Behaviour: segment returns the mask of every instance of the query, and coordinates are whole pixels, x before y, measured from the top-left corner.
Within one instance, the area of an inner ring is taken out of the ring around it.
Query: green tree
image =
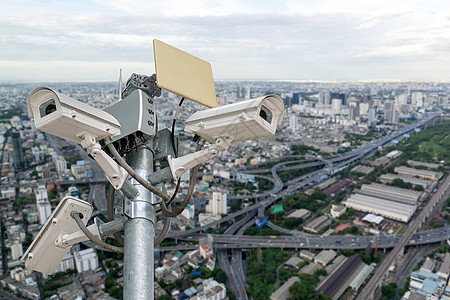
[[[290,288],[289,290],[290,294],[289,300],[322,300],[331,299],[326,295],[324,295],[319,293],[315,291],[314,286],[313,284],[307,281],[302,281],[294,283]]]
[[[212,273],[213,276],[216,281],[220,283],[226,283],[227,279],[228,281],[228,277],[227,275],[223,270],[219,268],[215,268]]]
[[[114,286],[114,282],[110,279],[106,279],[104,285],[105,283],[105,288],[108,289],[112,288]]]
[[[382,292],[383,296],[387,298],[387,299],[391,299],[392,298],[396,295],[397,291],[397,287],[396,283],[393,282],[388,285],[383,286],[382,288]]]
[[[419,185],[415,185],[414,188],[414,190],[419,191],[424,191],[424,190],[423,186]]]
[[[432,224],[432,228],[434,229],[444,227],[445,225],[444,221],[438,220],[440,221],[436,221]]]

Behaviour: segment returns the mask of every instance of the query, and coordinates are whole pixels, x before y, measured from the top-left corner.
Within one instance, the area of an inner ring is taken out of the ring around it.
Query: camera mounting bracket
[[[103,170],[108,180],[116,190],[121,189],[128,175],[128,173],[109,156],[102,150],[100,144],[96,140],[94,136],[87,132],[82,132],[79,136],[81,140],[81,144],[84,148],[88,149],[92,157],[98,162],[100,166]]]
[[[167,160],[174,180],[178,180],[181,176],[184,173],[196,166],[218,155],[220,150],[224,151],[228,149],[232,141],[231,137],[220,137],[215,140],[215,143],[211,145],[207,148],[203,150],[196,152],[178,158],[174,158],[168,154]]]

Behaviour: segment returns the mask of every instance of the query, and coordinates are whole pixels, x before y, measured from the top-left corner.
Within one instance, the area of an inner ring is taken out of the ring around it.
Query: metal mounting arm
[[[174,158],[169,155],[167,159],[169,164],[170,169],[174,180],[178,180],[181,176],[184,173],[196,166],[218,155],[219,150],[224,150],[228,149],[233,139],[226,137],[221,137],[216,139],[214,144],[203,150],[186,155],[178,158]]]
[[[102,150],[100,145],[93,136],[91,136],[88,132],[84,132],[78,136],[82,139],[81,144],[83,147],[89,150],[92,157],[98,162],[100,166],[103,170],[108,180],[116,190],[121,189],[128,175],[128,173],[110,157]]]
[[[54,244],[59,247],[64,248],[70,247],[78,243],[89,240],[89,238],[80,230],[77,231],[70,234],[68,234],[62,231],[59,233],[58,237],[55,241]],[[101,238],[101,234],[99,230],[99,227],[97,222],[97,218],[94,219],[95,223],[87,227],[87,228],[92,234],[98,238]]]
[[[101,220],[96,217],[93,224],[87,227],[87,230],[92,233],[95,237],[101,240],[105,240],[107,236],[113,233],[123,230],[125,222],[127,218],[124,217],[116,219],[107,223],[103,223]],[[54,243],[57,247],[65,248],[70,247],[78,243],[89,240],[89,238],[82,230],[78,230],[70,234],[61,231],[58,236]]]

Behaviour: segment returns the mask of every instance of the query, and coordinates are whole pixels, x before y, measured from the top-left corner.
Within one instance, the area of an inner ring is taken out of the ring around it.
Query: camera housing
[[[112,116],[106,112],[59,93],[47,87],[40,87],[33,90],[30,94],[27,105],[28,111],[28,116],[34,118],[36,129],[46,132],[51,134],[80,144],[86,133],[93,137],[98,141],[107,137],[120,135],[120,123]]]
[[[83,215],[82,220],[85,226],[92,214],[93,208],[91,204],[85,201],[72,197],[68,196],[62,199],[45,223],[21,259],[21,261],[25,263],[25,267],[50,275],[57,269],[61,261],[70,249],[73,244],[88,239],[81,231],[75,221],[71,216],[71,211],[76,211]]]
[[[185,121],[185,131],[194,134],[198,135],[213,145],[218,138],[225,138],[229,139],[233,142],[238,142],[258,138],[272,136],[276,133],[277,125],[281,124],[285,113],[283,100],[278,95],[269,95],[261,97],[208,109],[194,113]]]

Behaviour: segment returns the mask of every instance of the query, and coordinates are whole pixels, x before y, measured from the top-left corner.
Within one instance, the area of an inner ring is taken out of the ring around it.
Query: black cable
[[[171,197],[166,203],[166,205],[170,205],[174,200],[176,196],[180,186],[181,181],[181,177],[177,182],[177,184],[175,188],[174,192]]]
[[[194,190],[197,175],[199,166],[197,164],[192,170],[189,187],[184,199],[182,203],[177,209],[173,211],[167,208],[166,203],[162,201],[160,206],[162,210],[164,215],[170,217],[175,217],[179,215],[187,206],[190,200]],[[196,151],[200,151],[203,145],[202,141],[199,141],[196,148]]]
[[[175,137],[174,133],[175,129],[176,121],[177,120],[180,109],[185,99],[186,98],[182,97],[178,105],[178,107],[174,116],[174,118],[172,124],[171,136],[172,146],[175,157],[178,157],[178,150],[175,146]],[[167,201],[166,205],[170,205],[174,200],[179,189],[181,182],[181,177],[177,182],[174,193],[172,194],[171,198]]]
[[[171,198],[167,195],[168,194],[163,193],[149,182],[141,177],[140,175],[136,173],[120,155],[117,151],[113,144],[108,144],[107,146],[114,158],[119,164],[122,167],[127,171],[127,173],[135,179],[143,186],[151,192],[158,196],[159,197],[167,201]]]
[[[175,146],[175,138],[174,134],[176,121],[180,112],[180,109],[185,99],[186,98],[182,97],[179,103],[176,111],[174,117],[172,124],[172,128],[171,135],[172,145],[175,157],[178,157],[178,151]]]
[[[94,243],[101,247],[113,252],[122,253],[124,253],[124,248],[120,247],[118,247],[108,244],[103,241],[99,239],[91,233],[83,223],[80,217],[80,213],[76,211],[72,211],[70,215],[76,222],[82,232]]]
[[[109,185],[109,188],[107,196],[107,211],[108,221],[110,221],[114,220],[113,204],[115,195],[115,189],[111,186],[113,185]],[[166,237],[170,227],[170,221],[171,223],[170,217],[166,217],[163,228],[159,235],[154,239],[154,246],[156,246],[162,242],[165,238]],[[113,233],[114,238],[123,246],[124,246],[124,237],[118,232],[114,232],[116,233]],[[170,208],[170,204],[167,206]]]

